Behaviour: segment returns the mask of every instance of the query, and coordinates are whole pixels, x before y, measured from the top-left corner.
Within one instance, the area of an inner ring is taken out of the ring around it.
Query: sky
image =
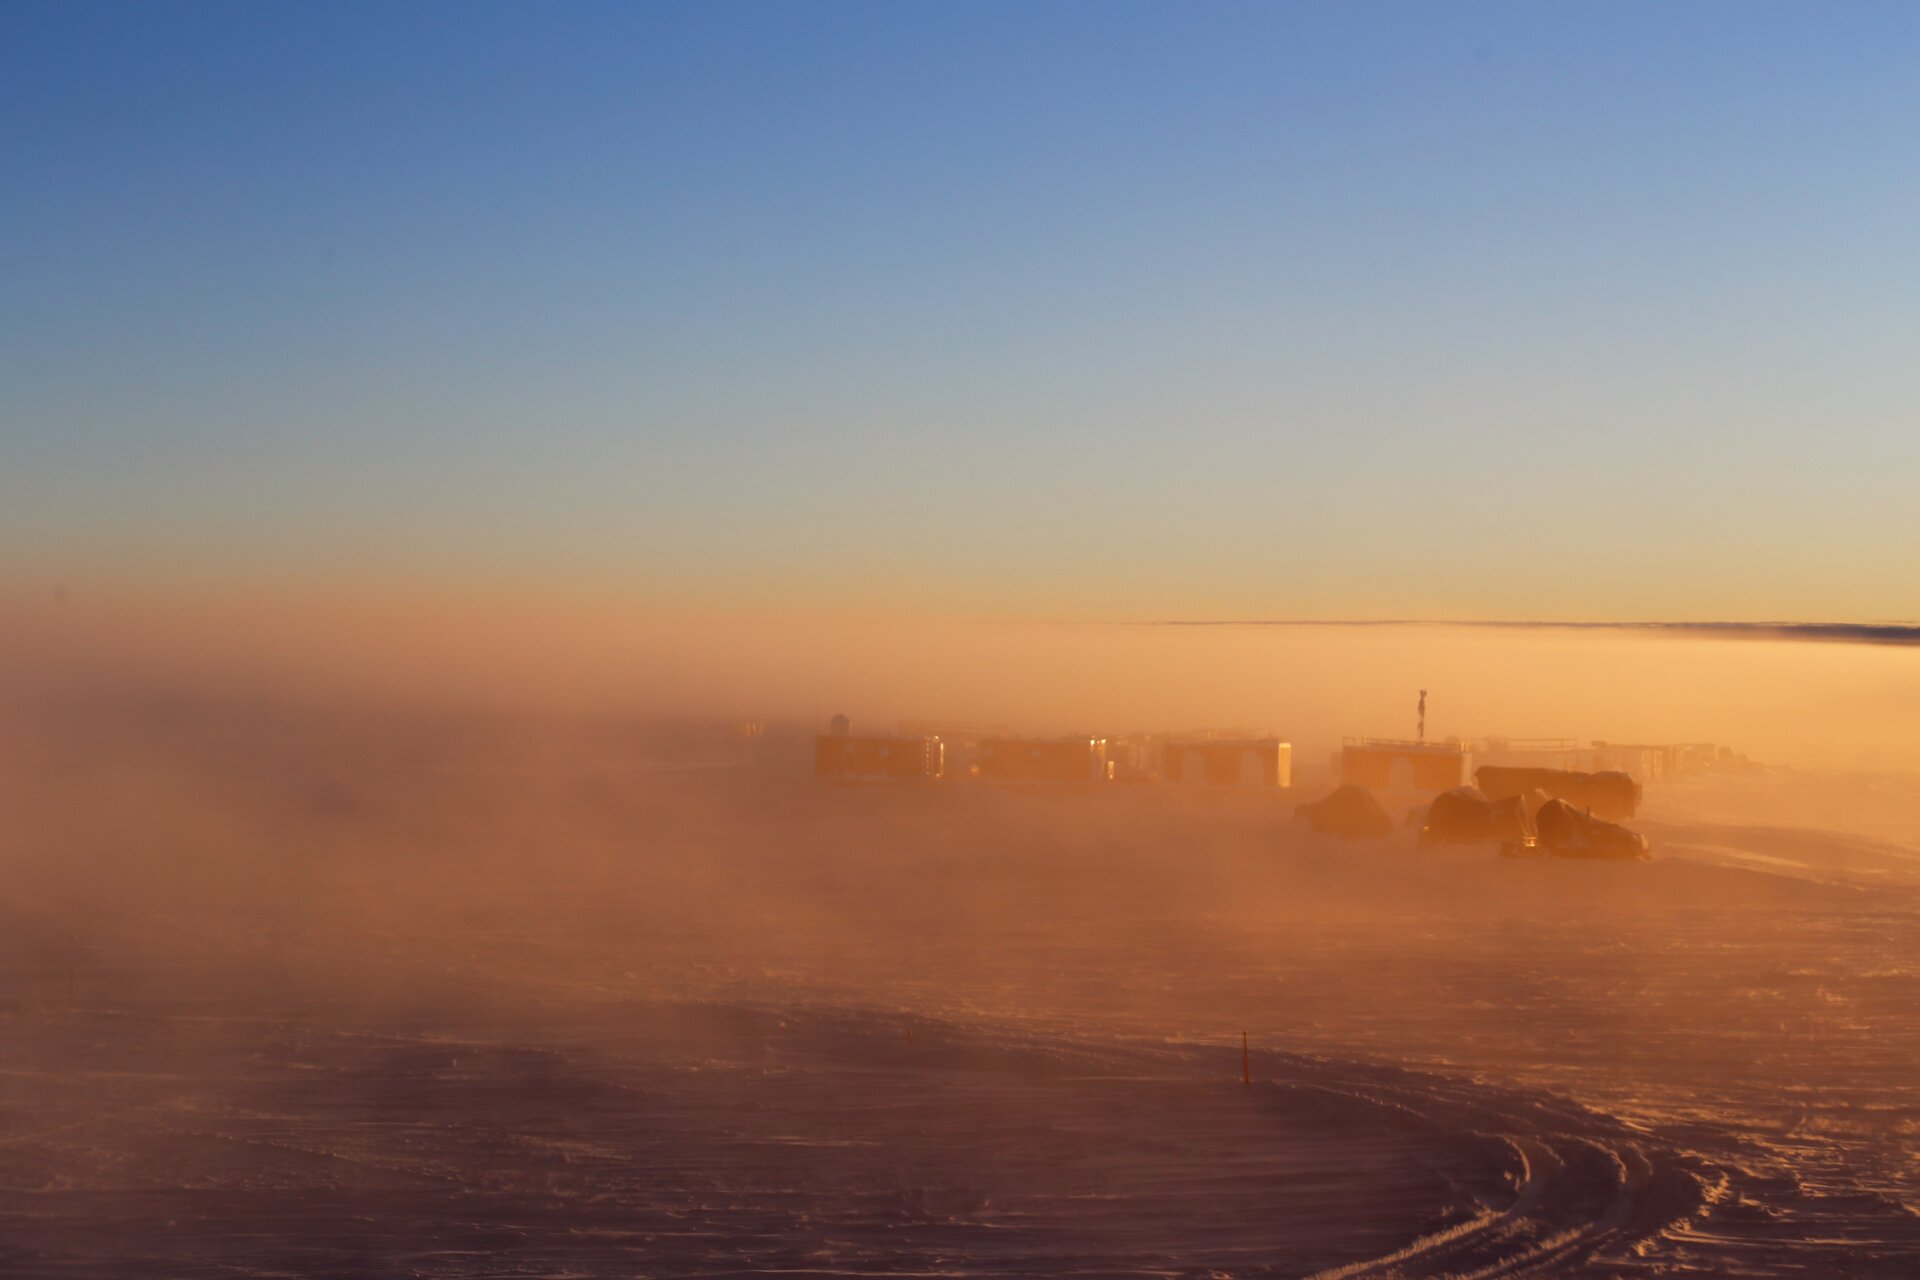
[[[0,15],[0,591],[268,583],[562,592],[688,609],[887,610],[1021,620],[1265,618],[1901,620],[1920,616],[1920,360],[1920,146],[1920,8],[1855,4],[96,4],[10,2]]]

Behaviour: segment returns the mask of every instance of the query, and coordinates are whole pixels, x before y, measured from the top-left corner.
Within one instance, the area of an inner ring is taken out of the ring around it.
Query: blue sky
[[[1920,208],[1920,9],[1853,5],[13,5],[0,12],[0,442],[0,562],[16,580],[332,575],[571,585],[652,599],[888,604],[1029,617],[1909,617],[1920,578],[1916,508]]]

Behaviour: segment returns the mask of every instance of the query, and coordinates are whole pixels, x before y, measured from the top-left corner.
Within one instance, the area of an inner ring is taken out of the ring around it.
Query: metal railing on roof
[[[1460,740],[1421,741],[1373,737],[1345,737],[1342,742],[1343,746],[1376,748],[1398,750],[1412,750],[1454,754],[1468,751],[1468,745]]]

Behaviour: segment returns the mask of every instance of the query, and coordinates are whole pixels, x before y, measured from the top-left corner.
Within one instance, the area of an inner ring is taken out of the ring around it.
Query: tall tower
[[[1426,692],[1424,688],[1419,691],[1418,714],[1418,731],[1417,740],[1424,745],[1425,738]]]

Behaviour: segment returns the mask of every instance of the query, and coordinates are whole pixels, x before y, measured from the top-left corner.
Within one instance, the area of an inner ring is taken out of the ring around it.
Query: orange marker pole
[[[1243,1085],[1251,1085],[1250,1068],[1250,1051],[1248,1043],[1247,1033],[1243,1029]]]

